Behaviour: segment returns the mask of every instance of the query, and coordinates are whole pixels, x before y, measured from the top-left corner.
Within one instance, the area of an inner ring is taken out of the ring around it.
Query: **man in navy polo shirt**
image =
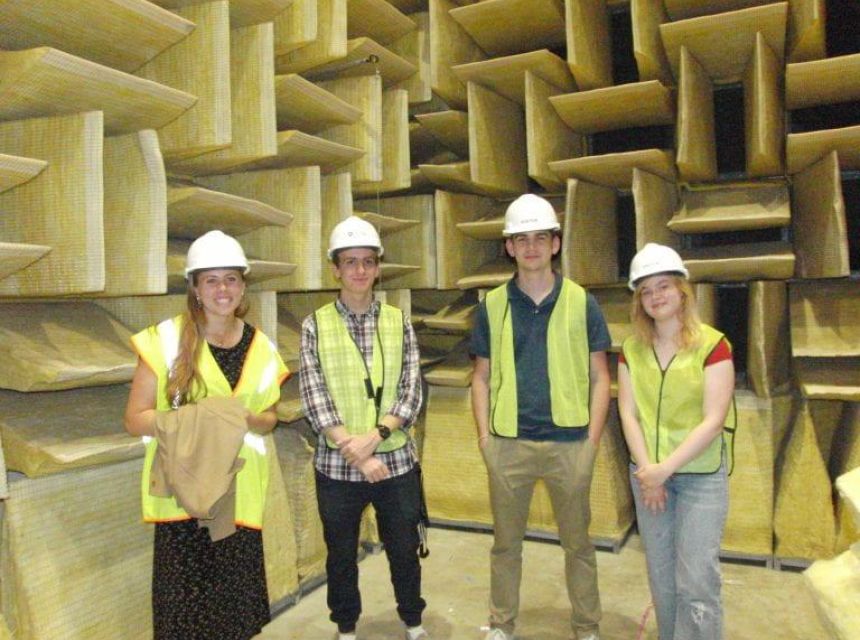
[[[504,232],[506,252],[517,261],[517,273],[511,281],[489,292],[480,305],[471,342],[475,365],[472,387],[472,406],[478,429],[478,441],[488,472],[495,539],[491,554],[490,630],[485,640],[512,640],[519,603],[523,542],[534,485],[541,477],[547,486],[564,551],[567,589],[572,608],[571,627],[577,640],[597,640],[601,615],[594,549],[587,534],[590,520],[590,487],[596,452],[608,410],[610,381],[606,352],[612,343],[602,314],[594,298],[578,285],[553,271],[551,261],[560,249],[559,224],[551,203],[537,196],[526,193],[507,207]]]

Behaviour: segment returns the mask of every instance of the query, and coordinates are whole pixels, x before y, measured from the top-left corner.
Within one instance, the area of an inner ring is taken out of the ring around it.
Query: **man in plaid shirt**
[[[331,620],[338,625],[337,640],[354,640],[357,621],[361,612],[357,562],[361,516],[368,503],[374,505],[379,531],[390,565],[398,613],[406,627],[405,640],[429,639],[420,622],[425,603],[421,595],[421,569],[418,556],[421,489],[414,442],[407,430],[419,412],[422,400],[418,344],[409,320],[399,309],[374,300],[373,287],[383,250],[377,231],[368,222],[353,216],[339,223],[332,232],[328,254],[341,287],[338,298],[307,317],[302,324],[300,386],[302,406],[318,438],[315,458],[317,497],[327,550],[328,602]]]

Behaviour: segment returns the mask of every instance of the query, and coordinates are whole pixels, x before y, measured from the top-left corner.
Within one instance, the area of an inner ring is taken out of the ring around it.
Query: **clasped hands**
[[[349,465],[357,469],[363,474],[367,481],[372,483],[387,479],[390,475],[390,471],[386,465],[373,455],[380,441],[379,434],[375,430],[362,435],[346,436],[336,443],[339,450]]]
[[[671,474],[661,463],[649,463],[642,466],[633,474],[639,486],[644,504],[654,515],[665,512],[667,495],[664,483]]]

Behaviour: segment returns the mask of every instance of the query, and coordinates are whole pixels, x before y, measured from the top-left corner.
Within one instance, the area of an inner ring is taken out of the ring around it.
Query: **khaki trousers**
[[[490,496],[494,522],[494,543],[491,552],[490,624],[512,635],[518,611],[522,563],[522,547],[534,485],[538,479],[543,479],[548,490],[559,531],[560,544],[564,550],[566,585],[572,609],[571,626],[576,636],[598,631],[601,609],[598,591],[595,551],[588,536],[590,517],[590,487],[596,450],[587,438],[572,442],[539,442],[504,438],[491,436],[482,452],[488,472]]]

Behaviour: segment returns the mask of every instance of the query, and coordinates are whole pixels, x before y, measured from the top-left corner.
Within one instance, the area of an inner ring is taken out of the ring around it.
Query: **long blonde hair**
[[[676,340],[678,346],[682,351],[697,346],[701,336],[701,321],[698,314],[695,295],[692,287],[687,279],[673,274],[669,276],[681,295],[681,309],[679,314],[681,323],[681,328]],[[631,304],[631,319],[636,339],[651,346],[656,338],[655,322],[645,311],[641,301],[642,291],[642,282],[636,286]]]
[[[186,298],[186,308],[182,316],[182,330],[180,335],[178,353],[169,372],[166,392],[168,400],[173,407],[189,403],[192,399],[206,395],[206,385],[199,371],[198,364],[204,341],[206,318],[203,307],[194,289],[200,272],[194,272],[188,282]],[[251,306],[244,295],[234,314],[238,318],[244,318]]]

